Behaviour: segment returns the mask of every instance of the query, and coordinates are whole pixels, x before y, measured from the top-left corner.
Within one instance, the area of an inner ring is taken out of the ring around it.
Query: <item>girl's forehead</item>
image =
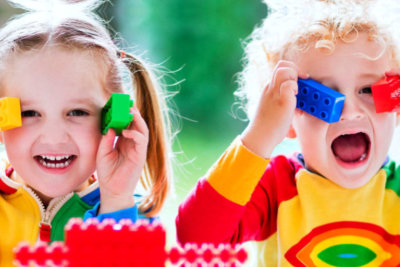
[[[7,59],[3,66],[2,76],[2,86],[7,90],[12,90],[30,88],[35,91],[52,87],[54,91],[60,89],[65,90],[77,89],[84,90],[92,90],[98,88],[105,88],[107,72],[100,57],[95,57],[93,54],[75,49],[69,50],[57,47],[48,47],[43,49],[17,53]]]

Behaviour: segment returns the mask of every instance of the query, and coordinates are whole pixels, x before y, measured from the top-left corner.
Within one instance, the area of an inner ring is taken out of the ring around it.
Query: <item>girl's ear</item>
[[[3,139],[4,141],[3,136],[3,132],[0,132],[0,144],[4,144]]]
[[[295,130],[292,125],[291,123],[288,133],[286,135],[287,138],[296,138],[297,136]]]
[[[396,126],[399,126],[400,122],[400,111],[396,112]]]

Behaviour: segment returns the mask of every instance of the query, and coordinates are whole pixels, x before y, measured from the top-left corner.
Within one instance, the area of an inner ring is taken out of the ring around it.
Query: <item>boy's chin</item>
[[[368,164],[363,165],[358,165],[358,167],[350,168],[338,168],[338,172],[337,172],[329,177],[325,177],[342,187],[352,189],[361,187],[368,183],[376,174],[379,170],[378,167],[374,172]]]

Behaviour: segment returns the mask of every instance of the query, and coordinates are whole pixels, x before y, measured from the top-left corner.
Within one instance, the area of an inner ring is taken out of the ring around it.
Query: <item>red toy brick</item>
[[[387,76],[382,79],[376,83],[371,86],[371,89],[375,105],[376,113],[387,112],[391,112],[400,111],[400,76]]]
[[[164,267],[167,260],[174,265],[185,266],[239,266],[245,262],[247,258],[245,250],[237,246],[204,244],[200,246],[196,244],[188,244],[183,248],[172,248],[168,253],[165,248],[166,242],[165,231],[159,222],[150,224],[146,221],[140,221],[135,224],[128,220],[121,220],[118,224],[113,220],[105,220],[101,223],[95,219],[91,219],[84,222],[80,219],[75,218],[70,220],[65,228],[66,234],[65,243],[55,242],[50,245],[43,242],[32,247],[25,243],[21,243],[15,250],[16,263],[20,266],[30,266],[34,264],[41,266],[98,267],[106,266],[125,267],[137,266],[144,267]]]

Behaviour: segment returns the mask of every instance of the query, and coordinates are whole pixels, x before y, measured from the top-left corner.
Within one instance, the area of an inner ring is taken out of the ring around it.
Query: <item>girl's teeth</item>
[[[48,168],[64,168],[70,165],[70,164],[72,160],[70,157],[71,156],[55,156],[57,157],[49,156],[41,156],[40,160],[39,158],[39,163]],[[65,160],[65,162],[54,163],[50,162],[46,162],[46,160]]]

